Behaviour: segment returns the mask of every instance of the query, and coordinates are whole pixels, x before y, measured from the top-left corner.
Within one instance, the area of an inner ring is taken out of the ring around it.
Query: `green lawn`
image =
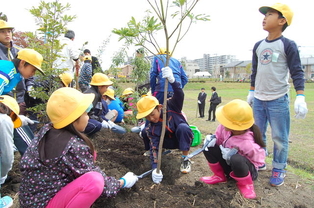
[[[314,117],[313,113],[314,103],[314,83],[307,83],[305,89],[306,100],[309,111],[305,119],[294,119],[294,109],[295,91],[292,86],[290,94],[291,100],[290,108],[291,122],[290,140],[291,140],[289,152],[289,164],[294,167],[300,167],[303,169],[307,170],[311,173],[310,178],[314,178],[314,160],[313,162],[314,154],[314,144],[313,140],[314,134]],[[198,118],[199,114],[197,112],[197,96],[203,86],[205,88],[208,95],[207,100],[210,98],[211,90],[209,89],[213,86],[217,87],[217,92],[222,98],[222,103],[220,106],[225,104],[231,100],[236,98],[246,100],[250,83],[230,83],[205,81],[207,83],[189,83],[184,87],[185,97],[183,112],[187,115],[189,124],[197,126],[204,138],[205,134],[214,133],[217,126],[218,126],[218,122],[211,122],[205,121],[208,116],[209,103],[207,102],[205,108],[205,118]],[[268,139],[267,143],[269,152],[272,153],[273,143],[270,136],[271,130],[272,129],[268,128]],[[269,159],[271,163],[271,155]]]

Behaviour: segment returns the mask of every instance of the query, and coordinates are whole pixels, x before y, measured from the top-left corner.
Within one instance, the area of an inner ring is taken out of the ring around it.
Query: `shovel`
[[[206,140],[206,141],[203,146],[203,147],[196,150],[191,153],[184,158],[184,162],[185,161],[199,154],[205,150],[205,149],[212,140],[212,139],[216,137],[211,137],[211,140]]]
[[[141,179],[149,175],[149,173],[150,175],[153,170],[154,169],[152,169],[150,170],[149,170],[139,175],[136,176],[138,177],[136,178]],[[165,155],[171,152],[171,150],[167,150],[163,152],[162,155]]]

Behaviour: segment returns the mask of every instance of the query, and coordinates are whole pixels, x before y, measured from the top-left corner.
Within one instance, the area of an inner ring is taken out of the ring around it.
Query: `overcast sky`
[[[267,36],[267,32],[263,30],[262,26],[263,16],[258,10],[260,6],[270,6],[277,2],[267,0],[263,1],[247,0],[201,0],[192,12],[196,14],[205,14],[210,15],[211,21],[194,23],[189,32],[179,44],[175,51],[173,56],[177,58],[186,57],[190,59],[202,58],[203,54],[222,55],[236,55],[237,59],[247,60],[251,60],[251,51],[255,43]],[[68,25],[68,29],[74,30],[76,34],[75,42],[79,47],[88,40],[89,44],[87,47],[91,50],[92,54],[96,55],[98,47],[111,35],[110,42],[106,49],[102,59],[104,68],[109,67],[112,56],[121,46],[116,35],[111,33],[113,28],[120,28],[125,26],[132,16],[139,20],[145,15],[145,11],[151,8],[146,0],[116,0],[112,1],[92,0],[85,1],[69,0],[61,0],[62,4],[71,3],[71,9],[68,14],[77,16],[76,20]],[[301,57],[314,56],[314,17],[313,13],[314,5],[314,0],[282,0],[281,3],[287,3],[294,12],[294,16],[292,24],[286,30],[282,35],[295,41],[300,48],[301,52]],[[34,32],[36,29],[35,20],[28,10],[33,6],[39,5],[40,0],[11,0],[2,5],[0,11],[4,13],[8,16],[8,22],[14,26],[17,31],[30,31]]]

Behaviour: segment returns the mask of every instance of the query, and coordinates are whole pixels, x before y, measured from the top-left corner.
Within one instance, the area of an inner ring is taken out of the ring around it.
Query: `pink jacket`
[[[226,131],[223,125],[220,124],[217,128],[215,134],[217,139],[216,143],[217,145],[221,145],[226,148],[237,148],[238,150],[238,154],[239,154],[247,158],[251,163],[255,165],[256,168],[265,164],[265,152],[264,148],[260,147],[254,140],[254,136],[252,131],[248,130],[243,134],[241,135],[237,135],[231,136],[231,131]]]

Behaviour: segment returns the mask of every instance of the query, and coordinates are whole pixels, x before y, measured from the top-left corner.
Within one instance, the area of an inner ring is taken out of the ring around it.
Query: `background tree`
[[[8,19],[6,15],[4,13],[0,12],[0,19],[6,21],[8,21]]]
[[[161,47],[166,46],[166,50],[172,53],[167,55],[165,66],[168,66],[169,60],[177,45],[187,33],[193,22],[200,20],[207,21],[209,20],[208,15],[201,14],[195,15],[191,12],[199,1],[200,0],[175,0],[170,2],[169,0],[147,0],[147,1],[153,10],[156,16],[151,16],[151,12],[148,11],[147,16],[140,22],[136,21],[134,17],[128,22],[128,26],[120,29],[114,29],[112,32],[120,36],[119,40],[125,40],[126,45],[131,45],[140,46],[146,49],[152,54],[156,55]],[[162,149],[163,141],[165,133],[166,119],[166,101],[163,106],[163,126],[160,140],[159,149]],[[175,22],[171,31],[168,21],[168,16],[171,11],[169,9],[170,7],[175,10],[170,15]],[[164,36],[164,40],[160,41],[156,38],[157,33],[163,29]],[[165,81],[164,100],[168,99],[166,93],[168,90],[168,80]],[[159,173],[161,161],[161,151],[159,151],[158,160],[157,173]],[[172,45],[170,50],[170,40],[173,40]],[[163,41],[163,45],[159,43]]]
[[[68,23],[72,22],[76,17],[74,14],[73,16],[64,14],[71,9],[70,4],[63,5],[58,0],[51,2],[40,1],[39,6],[34,6],[28,11],[35,17],[35,21],[38,28],[36,33],[21,33],[21,40],[16,42],[23,44],[27,41],[27,46],[36,50],[43,55],[44,60],[42,67],[45,72],[45,76],[38,74],[36,76],[36,90],[31,92],[31,96],[40,99],[42,103],[30,109],[31,110],[37,113],[42,121],[47,121],[48,119],[46,112],[46,103],[50,96],[59,86],[59,79],[58,75],[65,71],[63,70],[53,68],[53,63],[57,57],[63,46],[59,42],[59,37],[65,33],[67,29],[66,27]],[[38,39],[41,41],[32,41]]]

